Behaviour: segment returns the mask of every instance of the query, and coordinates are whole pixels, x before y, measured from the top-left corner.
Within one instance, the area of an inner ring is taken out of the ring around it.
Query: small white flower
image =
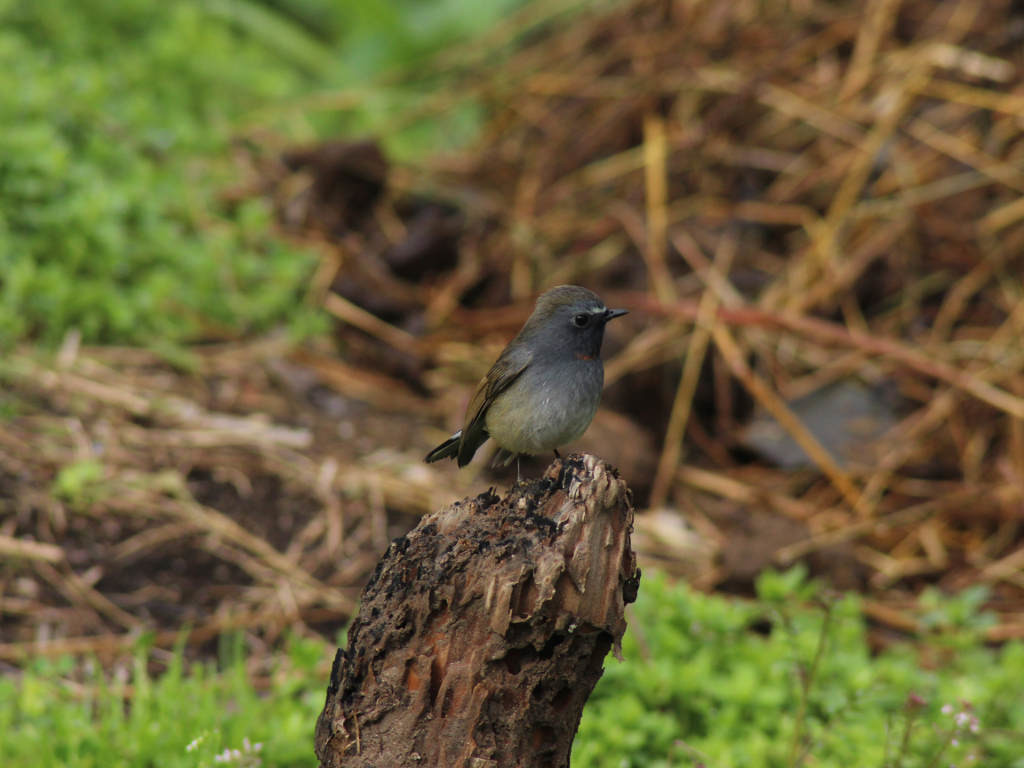
[[[953,710],[952,705],[947,703],[940,710],[942,714],[947,715],[952,714]]]

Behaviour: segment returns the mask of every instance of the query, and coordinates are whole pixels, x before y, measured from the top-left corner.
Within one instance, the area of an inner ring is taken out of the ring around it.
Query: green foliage
[[[873,658],[856,596],[824,598],[799,568],[783,574],[765,573],[758,584],[760,603],[730,601],[668,584],[664,579],[645,577],[623,646],[624,663],[610,662],[585,710],[573,754],[573,766],[616,768],[706,765],[710,768],[750,766],[923,766],[976,763],[987,766],[1024,767],[1024,699],[1018,682],[1024,678],[1024,646],[1012,643],[995,652],[984,647],[976,631],[991,619],[978,613],[979,595],[931,598],[930,613],[946,617],[942,628],[929,637],[925,648],[898,645]],[[941,667],[924,669],[920,659],[938,652]]]
[[[1022,768],[1024,735],[1024,645],[1014,642],[994,651],[978,641],[949,653],[945,644],[897,645],[875,657],[870,653],[856,596],[826,598],[797,571],[763,576],[760,601],[748,602],[701,594],[646,574],[623,647],[625,662],[607,661],[605,675],[585,708],[572,759],[575,768],[806,766],[846,768],[930,768],[951,765]],[[322,705],[333,648],[318,641],[293,638],[257,692],[239,639],[226,640],[221,649],[221,665],[184,665],[178,652],[158,677],[148,673],[149,639],[140,639],[133,667],[110,674],[71,659],[30,661],[21,675],[0,677],[0,764],[8,768],[91,768],[95,766],[211,766],[224,763],[226,749],[233,765],[277,767],[313,764],[311,733]],[[977,597],[934,598],[932,610],[961,615],[961,626],[977,621]],[[799,602],[796,595],[811,595],[819,607]],[[964,602],[976,606],[971,617],[961,614]]]
[[[932,635],[934,643],[953,650],[967,650],[983,641],[985,631],[996,623],[995,616],[981,611],[981,607],[988,598],[989,592],[985,585],[976,585],[967,588],[952,596],[945,595],[933,587],[925,590],[920,601],[923,611],[921,621],[922,627]]]
[[[87,459],[68,464],[59,469],[53,484],[53,490],[54,496],[67,502],[77,509],[82,509],[102,498],[103,494],[103,487],[104,467],[99,461]]]
[[[0,765],[10,768],[82,768],[128,766],[195,767],[224,763],[215,757],[238,754],[230,765],[294,766],[315,764],[312,747],[313,726],[322,706],[329,650],[323,644],[293,638],[279,665],[268,674],[269,689],[258,693],[250,679],[242,654],[237,646],[227,650],[222,668],[207,664],[184,667],[180,653],[173,655],[165,672],[154,679],[147,672],[148,651],[141,642],[132,668],[110,680],[96,667],[86,677],[84,688],[63,681],[80,673],[69,658],[54,662],[36,659],[19,679],[0,676]]]
[[[0,89],[0,249],[0,339],[35,338],[55,344],[70,327],[78,328],[86,341],[152,342],[158,339],[184,342],[211,328],[260,329],[295,311],[314,258],[272,238],[269,211],[257,201],[228,212],[215,199],[227,171],[212,159],[226,150],[232,116],[252,105],[280,97],[301,85],[299,74],[191,2],[12,2],[8,0],[0,27],[0,66],[17,86]]]
[[[399,111],[442,84],[372,87],[372,78],[385,69],[405,66],[459,36],[490,24],[516,0],[492,3],[295,0],[259,3],[252,0],[36,0],[0,0],[0,65],[7,86],[0,89],[0,297],[0,347],[25,337],[55,345],[71,327],[79,329],[85,341],[174,345],[214,332],[251,333],[285,321],[306,332],[321,327],[302,306],[303,291],[315,264],[315,256],[275,238],[269,209],[257,200],[230,207],[219,201],[219,191],[238,180],[230,160],[230,139],[258,113],[263,124],[305,140],[325,135],[379,132]],[[450,120],[418,123],[393,136],[393,151],[436,148],[445,136],[466,138],[476,125],[473,108],[453,105]],[[340,88],[361,90],[345,110],[321,109],[307,114],[289,105],[302,97]]]

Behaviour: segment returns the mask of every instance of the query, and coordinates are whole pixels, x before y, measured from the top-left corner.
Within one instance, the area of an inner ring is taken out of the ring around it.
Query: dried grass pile
[[[173,647],[187,626],[191,646],[215,652],[220,634],[248,629],[257,646],[278,641],[285,633],[313,629],[331,636],[351,617],[363,582],[390,538],[408,528],[418,512],[448,499],[405,479],[389,455],[353,459],[353,449],[326,425],[325,410],[353,431],[363,425],[363,415],[344,413],[347,403],[316,385],[307,369],[287,362],[288,342],[272,338],[249,344],[231,343],[193,350],[185,370],[148,351],[122,348],[78,349],[71,337],[53,364],[30,352],[15,352],[0,363],[5,405],[14,406],[0,429],[0,661],[21,659],[32,654],[94,653],[105,659],[131,652],[144,632],[154,631],[157,647]]]
[[[445,426],[455,423],[476,379],[525,314],[530,296],[553,283],[580,282],[637,311],[612,332],[606,404],[623,419],[598,418],[587,444],[621,466],[652,513],[640,524],[643,544],[705,585],[745,586],[761,567],[809,558],[812,569],[879,596],[878,617],[910,629],[912,597],[927,583],[954,589],[978,582],[994,586],[992,604],[1020,625],[1024,580],[1024,203],[1024,22],[1011,2],[876,2],[867,3],[640,2],[565,23],[523,23],[453,63],[464,87],[490,107],[485,133],[473,153],[436,158],[428,168],[359,169],[359,147],[332,147],[334,162],[302,165],[310,184],[279,200],[286,223],[324,236],[331,254],[324,278],[329,303],[344,323],[378,339],[404,362],[377,356],[372,365],[427,387],[448,406]],[[377,179],[377,196],[357,224],[339,224],[336,211],[357,207],[319,193],[344,176]],[[386,332],[366,321],[361,308],[390,323]],[[698,529],[696,550],[676,511]],[[434,105],[445,110],[461,95],[449,93]],[[519,301],[515,315],[498,310],[509,298]]]
[[[647,557],[704,585],[746,590],[760,568],[802,561],[834,583],[868,592],[866,610],[883,625],[915,631],[914,599],[924,586],[988,585],[1001,621],[991,639],[1024,636],[1024,45],[1024,19],[1009,1],[713,2],[632,2],[588,14],[544,16],[533,6],[486,41],[442,61],[453,87],[416,112],[443,111],[470,94],[487,106],[487,123],[477,147],[415,167],[392,165],[373,144],[338,143],[250,156],[252,180],[229,196],[263,193],[274,198],[284,230],[318,245],[325,255],[310,295],[338,318],[336,349],[290,351],[275,345],[206,354],[190,376],[133,353],[87,350],[46,371],[29,355],[16,356],[0,374],[35,411],[0,426],[4,553],[4,656],[15,657],[47,633],[76,637],[182,621],[180,612],[157,617],[152,606],[193,596],[172,583],[103,581],[131,553],[198,550],[225,578],[202,591],[193,620],[208,626],[309,624],[344,620],[361,580],[404,513],[422,513],[485,483],[470,473],[420,466],[419,458],[458,418],[478,378],[529,311],[530,297],[551,284],[577,281],[634,310],[606,341],[608,392],[584,446],[619,466],[644,507],[636,538]],[[74,532],[69,506],[50,493],[55,473],[68,457],[99,460],[108,493],[85,507],[90,533]],[[267,478],[278,494],[253,491],[253,478]],[[228,505],[210,487],[231,488]]]

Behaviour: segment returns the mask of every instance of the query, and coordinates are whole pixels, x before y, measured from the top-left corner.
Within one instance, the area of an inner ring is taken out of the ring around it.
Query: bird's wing
[[[484,377],[467,409],[467,417],[462,432],[458,455],[458,466],[462,466],[469,463],[479,446],[489,438],[484,425],[487,411],[496,398],[512,384],[529,366],[533,355],[520,349],[513,354],[502,354]]]

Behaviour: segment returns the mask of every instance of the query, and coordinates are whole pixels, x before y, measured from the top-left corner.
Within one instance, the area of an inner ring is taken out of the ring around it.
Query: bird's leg
[[[516,456],[517,478],[517,483],[521,482],[520,467],[520,456],[517,452]]]

